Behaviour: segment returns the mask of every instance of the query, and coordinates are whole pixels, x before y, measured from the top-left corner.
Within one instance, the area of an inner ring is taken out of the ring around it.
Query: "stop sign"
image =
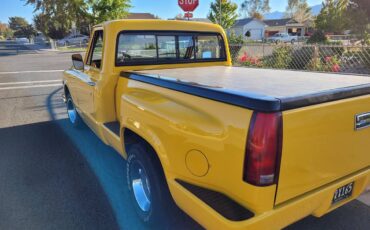
[[[183,11],[187,12],[191,12],[195,10],[198,6],[199,4],[199,0],[178,0],[178,4]]]

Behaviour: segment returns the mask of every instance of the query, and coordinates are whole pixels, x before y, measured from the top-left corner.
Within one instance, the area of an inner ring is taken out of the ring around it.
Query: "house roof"
[[[255,18],[242,18],[244,19],[240,19],[236,20],[234,25],[232,26],[234,27],[243,26],[249,23],[254,20],[258,21],[262,23],[264,22],[260,20]]]
[[[129,13],[127,17],[127,19],[156,19],[156,18],[153,14],[147,13]]]
[[[284,26],[288,24],[295,23],[296,23],[298,22],[291,18],[285,18],[283,19],[276,19],[264,20],[263,22],[267,25],[271,27],[272,26]]]

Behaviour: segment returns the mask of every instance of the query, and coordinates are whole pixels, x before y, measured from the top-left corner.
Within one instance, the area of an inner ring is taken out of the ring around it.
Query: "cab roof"
[[[202,31],[224,33],[223,29],[219,25],[205,22],[174,20],[147,19],[121,19],[119,20],[113,20],[102,23],[95,26],[93,28],[101,27],[108,28],[112,27],[113,28],[120,28],[130,30],[137,27],[137,30],[169,30],[186,31],[184,30],[191,31]]]

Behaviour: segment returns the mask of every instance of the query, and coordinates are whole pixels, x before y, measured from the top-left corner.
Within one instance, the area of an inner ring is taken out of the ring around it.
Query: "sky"
[[[148,12],[158,16],[163,19],[172,18],[183,11],[177,5],[178,0],[131,0],[132,9],[129,11],[134,12]],[[32,22],[33,14],[33,7],[29,5],[25,6],[25,0],[0,0],[0,22],[7,22],[9,17],[14,16],[19,16],[24,17],[30,22]],[[215,0],[199,0],[199,6],[194,13],[194,17],[198,18],[202,18],[206,17],[209,11],[210,2]],[[276,11],[284,11],[288,0],[270,0],[271,12]],[[323,0],[308,0],[309,6],[320,4]],[[231,0],[239,5],[244,1],[242,0]]]

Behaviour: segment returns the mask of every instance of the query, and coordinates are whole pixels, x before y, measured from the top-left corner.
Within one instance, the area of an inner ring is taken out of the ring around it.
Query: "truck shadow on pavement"
[[[0,229],[118,229],[114,215],[101,186],[86,160],[79,154],[74,145],[55,122],[43,122],[32,124],[0,129],[0,179],[1,183],[0,190]]]

